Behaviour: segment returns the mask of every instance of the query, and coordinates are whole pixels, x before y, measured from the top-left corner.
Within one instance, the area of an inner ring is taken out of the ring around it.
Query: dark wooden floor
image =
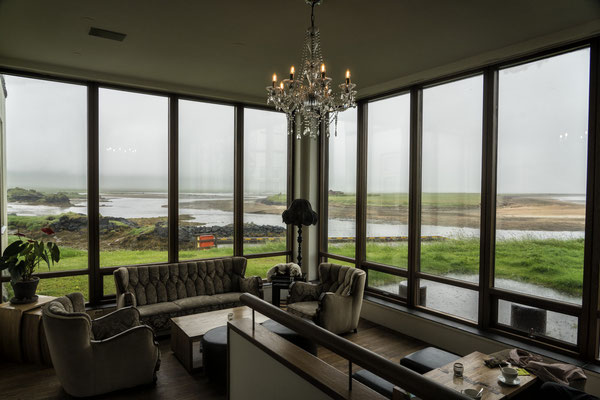
[[[221,400],[227,398],[216,390],[200,372],[191,374],[186,371],[172,353],[170,347],[169,339],[160,340],[160,345],[162,361],[156,385],[141,387],[112,393],[107,395],[97,397],[93,399],[176,399]],[[53,369],[32,365],[0,362],[0,399],[5,400],[72,399],[62,389]],[[396,362],[405,355],[424,347],[425,344],[417,340],[397,333],[361,319],[358,332],[345,335],[345,338]],[[319,351],[319,357],[343,372],[347,373],[348,365],[346,360],[320,346]],[[358,366],[353,369],[358,370]]]

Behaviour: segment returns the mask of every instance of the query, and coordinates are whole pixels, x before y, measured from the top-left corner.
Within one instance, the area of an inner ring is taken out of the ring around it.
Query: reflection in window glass
[[[546,336],[574,344],[577,344],[577,339],[578,321],[577,317],[571,316],[524,305],[502,300],[498,300],[498,323],[509,326],[513,328],[535,336]]]
[[[471,281],[478,281],[479,263],[479,250],[482,131],[483,76],[469,78],[425,89],[423,93],[422,208],[421,217],[421,260],[420,267],[423,272],[439,275],[453,274],[455,278]]]
[[[179,260],[233,256],[233,196],[234,174],[234,107],[228,106],[181,100],[179,105]]]
[[[277,112],[259,110],[246,108],[244,114],[244,254],[255,254],[286,250],[286,226],[282,221],[281,215],[287,205],[287,123],[285,114]]]
[[[356,210],[356,168],[357,146],[357,112],[354,108],[338,114],[337,136],[332,125],[331,130],[331,135],[329,139],[329,172],[328,182],[329,186],[328,195],[328,233],[328,253],[355,258]]]
[[[87,214],[87,88],[83,86],[6,75],[6,144],[8,236],[9,243],[17,239],[16,233],[21,233],[35,239],[58,240],[62,254],[60,262],[52,266],[50,272],[88,268],[87,242],[88,231]],[[59,291],[56,285],[50,290],[49,282],[41,283],[37,294],[55,293],[60,296],[80,289],[79,281],[83,280],[87,292],[87,276],[60,279],[63,285]],[[56,233],[50,238],[40,230],[50,226]],[[49,272],[45,265],[39,267],[38,273]],[[0,96],[4,96],[0,88]]]
[[[168,99],[164,97],[106,89],[99,89],[99,179],[100,201],[100,263],[102,267],[167,261],[167,249],[168,133]]]
[[[583,273],[584,239],[585,224],[589,68],[590,58],[588,48],[501,70],[499,76],[498,154],[496,226],[495,286],[528,294],[581,304]]]
[[[419,283],[419,304],[425,307],[465,319],[476,322],[478,321],[478,305],[479,293],[476,291],[442,283],[421,279]]]
[[[408,224],[409,152],[410,109],[410,94],[373,102],[368,104],[368,142],[367,175],[367,260],[403,268],[407,268]]]

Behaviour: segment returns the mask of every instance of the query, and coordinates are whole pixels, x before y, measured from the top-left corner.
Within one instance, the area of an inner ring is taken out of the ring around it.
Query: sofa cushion
[[[177,313],[181,311],[181,307],[172,302],[166,302],[162,303],[152,304],[140,306],[137,307],[140,313],[140,317],[147,317],[159,314],[166,314]]]
[[[300,317],[309,319],[314,320],[319,305],[318,301],[309,301],[305,302],[300,302],[289,304],[287,307],[287,311]]]
[[[218,300],[220,304],[224,304],[239,303],[242,292],[231,292],[229,293],[225,293],[214,295],[214,297]]]
[[[412,370],[421,374],[424,374],[432,370],[443,366],[459,359],[459,356],[434,347],[428,347],[413,353],[401,359],[400,364]]]
[[[200,296],[197,296],[180,299],[173,301],[173,303],[180,307],[183,310],[198,309],[217,305],[221,303],[219,299],[214,295],[204,295]]]

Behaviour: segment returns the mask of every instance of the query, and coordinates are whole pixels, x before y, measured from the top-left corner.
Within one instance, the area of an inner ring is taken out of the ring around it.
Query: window
[[[483,82],[482,75],[429,88],[423,91],[422,207],[421,218],[421,259],[420,268],[422,272],[475,282],[478,282],[479,262],[479,244],[480,210]]]
[[[288,140],[286,116],[282,113],[246,108],[244,114],[244,222],[243,230],[244,234],[243,251],[245,255],[278,252],[286,251],[286,237],[287,227],[282,221],[281,213],[287,208],[287,181],[288,177],[287,166],[287,144]],[[255,269],[255,274],[265,276],[269,268],[274,265],[269,263],[262,265],[260,269]],[[258,260],[254,260],[251,265],[259,266]]]
[[[229,256],[233,256],[233,230],[234,152],[234,107],[193,101],[179,100],[179,259],[183,260]]]
[[[327,229],[328,245],[327,252],[355,259],[356,217],[356,167],[357,145],[357,110],[353,108],[339,114],[336,135],[334,125],[330,127],[331,134],[328,140],[329,146],[329,169],[327,201],[328,207],[327,212],[328,218]]]
[[[61,261],[52,266],[50,272],[88,269],[87,176],[87,111],[86,106],[87,88],[83,86],[5,75],[7,95],[6,104],[6,143],[8,234],[9,243],[17,238],[16,233],[21,233],[36,239],[48,239],[47,235],[41,232],[41,228],[50,227],[56,232],[53,239],[59,242],[62,255]],[[58,286],[66,293],[87,289],[87,275],[41,281],[37,294],[54,294]],[[40,266],[38,273],[49,272],[46,266]]]
[[[499,77],[498,154],[496,228],[495,287],[581,305],[582,299],[586,193],[588,102],[590,53],[588,48],[500,70]]]
[[[167,238],[168,146],[168,99],[164,97],[109,89],[99,89],[99,180],[100,202],[100,266],[105,267],[167,261]]]
[[[407,269],[408,252],[409,146],[410,114],[410,94],[405,94],[391,98],[368,103],[367,209],[367,235],[366,260]]]

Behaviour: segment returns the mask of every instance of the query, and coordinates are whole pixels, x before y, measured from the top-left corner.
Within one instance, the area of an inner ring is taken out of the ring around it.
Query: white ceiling
[[[158,89],[260,103],[264,103],[265,89],[273,72],[284,75],[292,64],[299,65],[304,32],[310,22],[310,9],[303,0],[126,0],[0,0],[0,66]],[[416,81],[467,68],[552,45],[572,41],[600,33],[600,0],[325,0],[324,4],[316,8],[316,24],[321,30],[323,50],[328,74],[341,83],[346,68],[350,68],[360,96],[391,89]],[[90,25],[127,34],[123,43],[88,36]]]

